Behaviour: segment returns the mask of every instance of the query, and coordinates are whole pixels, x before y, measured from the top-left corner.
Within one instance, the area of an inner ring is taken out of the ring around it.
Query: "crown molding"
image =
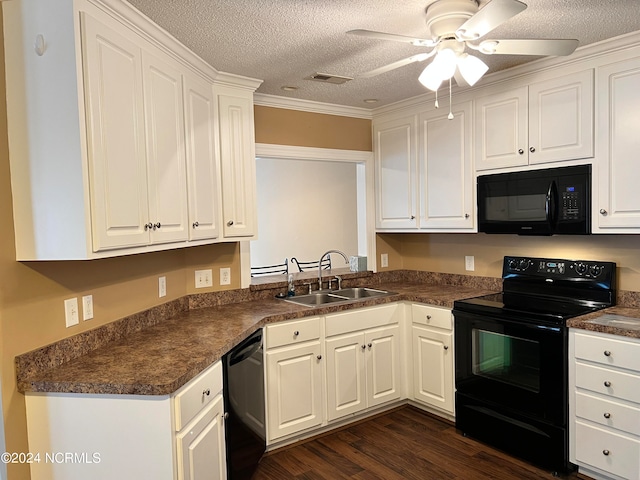
[[[254,96],[254,105],[293,110],[324,114],[350,117],[366,119],[372,119],[373,115],[372,110],[364,108],[346,106],[293,98],[257,93]]]

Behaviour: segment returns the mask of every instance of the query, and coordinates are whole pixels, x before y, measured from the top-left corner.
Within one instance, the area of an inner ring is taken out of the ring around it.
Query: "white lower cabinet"
[[[569,339],[570,449],[570,461],[577,464],[581,472],[597,479],[631,480],[640,478],[640,340],[575,329],[571,329]]]
[[[395,304],[356,310],[326,316],[327,388],[327,419],[331,421],[388,402],[402,398],[401,365],[401,341],[399,321],[400,306]]]
[[[412,329],[413,386],[412,399],[442,411],[450,415],[454,415],[454,352],[453,348],[452,315],[450,309],[415,304],[411,306]]]
[[[266,357],[265,361],[266,375],[267,434],[268,442],[272,442],[282,437],[320,426],[323,422],[323,406],[322,371],[323,366],[320,326],[320,316],[306,319],[266,326]]]
[[[222,362],[216,362],[171,396],[74,394],[54,393],[49,394],[33,393],[26,394],[27,422],[30,452],[40,455],[40,461],[31,464],[31,480],[48,480],[52,479],[81,480],[89,478],[97,480],[152,478],[156,480],[226,480],[226,461],[224,439],[222,381]]]

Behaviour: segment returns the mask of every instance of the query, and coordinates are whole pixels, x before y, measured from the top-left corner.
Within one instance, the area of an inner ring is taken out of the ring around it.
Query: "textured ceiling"
[[[257,92],[267,94],[356,107],[373,108],[425,93],[426,89],[416,79],[426,64],[421,61],[369,79],[357,78],[359,74],[427,50],[423,48],[401,43],[371,39],[345,34],[347,30],[366,29],[428,39],[425,21],[425,7],[434,0],[129,0],[132,4],[218,70],[265,80]],[[640,0],[524,0],[529,7],[482,38],[577,38],[582,46],[640,29]],[[540,58],[524,56],[484,56],[474,52],[485,61],[493,72]],[[327,73],[356,78],[342,85],[326,84],[303,79],[316,72]],[[281,87],[287,85],[299,87],[295,92],[284,92]],[[363,103],[366,98],[375,98],[380,101],[375,104]],[[480,0],[481,8],[489,0]]]

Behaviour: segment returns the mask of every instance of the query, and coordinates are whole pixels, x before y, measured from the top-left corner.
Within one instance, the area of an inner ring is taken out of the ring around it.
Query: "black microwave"
[[[575,166],[477,176],[478,231],[487,233],[532,235],[575,234],[591,234],[591,165]]]

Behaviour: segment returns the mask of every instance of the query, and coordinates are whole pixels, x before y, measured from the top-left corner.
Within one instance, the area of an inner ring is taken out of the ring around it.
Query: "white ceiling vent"
[[[306,80],[311,80],[325,83],[338,84],[343,84],[353,79],[354,78],[322,73],[315,73],[304,79]]]

